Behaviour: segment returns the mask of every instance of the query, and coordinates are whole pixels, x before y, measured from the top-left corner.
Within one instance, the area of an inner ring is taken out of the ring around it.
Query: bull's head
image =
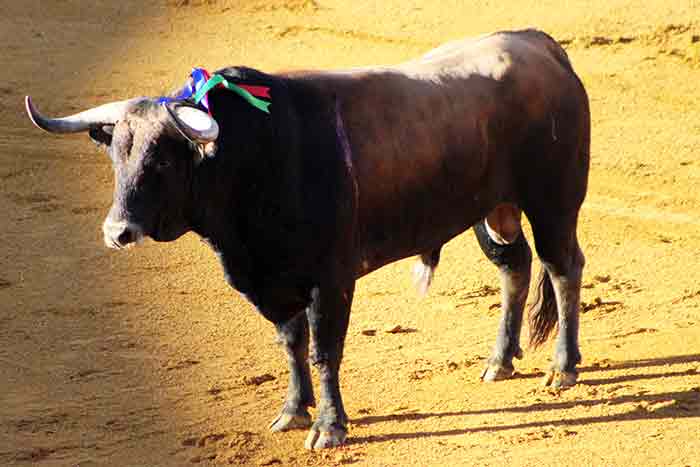
[[[113,165],[115,174],[115,186],[112,206],[103,225],[104,239],[107,247],[123,248],[147,236],[159,241],[172,241],[191,229],[189,219],[192,206],[192,184],[197,159],[202,148],[213,145],[219,134],[218,124],[208,114],[196,108],[175,102],[162,104],[146,98],[140,98],[106,104],[68,117],[53,119],[42,116],[27,96],[26,108],[30,118],[37,127],[52,133],[66,133],[87,132],[93,140],[105,146]]]

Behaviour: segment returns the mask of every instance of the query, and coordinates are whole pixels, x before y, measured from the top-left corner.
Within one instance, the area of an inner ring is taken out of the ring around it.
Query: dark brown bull
[[[321,382],[318,415],[305,444],[309,448],[333,447],[345,442],[347,418],[341,399],[338,375],[356,279],[383,265],[413,255],[421,255],[415,273],[419,289],[426,291],[444,244],[473,225],[481,248],[501,271],[503,315],[494,350],[482,378],[488,382],[512,376],[512,359],[521,357],[520,330],[530,279],[531,252],[519,225],[522,211],[532,224],[537,253],[544,265],[538,300],[532,315],[532,339],[541,344],[556,324],[559,330],[548,384],[574,385],[580,360],[577,336],[580,286],[584,259],[576,237],[577,216],[586,193],[589,158],[590,120],[587,96],[564,51],[547,34],[530,30],[500,33],[447,44],[414,61],[391,67],[376,67],[340,72],[304,72],[270,75],[239,67],[219,71],[231,82],[270,87],[273,105],[268,116],[225,89],[215,89],[209,94],[213,118],[186,103],[164,105],[145,98],[109,104],[63,119],[45,119],[26,98],[29,115],[38,126],[53,133],[88,131],[93,139],[106,145],[115,168],[116,182],[113,205],[104,224],[105,242],[119,249],[145,236],[168,242],[191,230],[205,238],[219,256],[230,284],[243,293],[277,328],[289,358],[290,382],[286,403],[271,428],[274,432],[312,425],[308,407],[315,404],[308,362],[309,338],[313,341],[312,363],[318,367]]]

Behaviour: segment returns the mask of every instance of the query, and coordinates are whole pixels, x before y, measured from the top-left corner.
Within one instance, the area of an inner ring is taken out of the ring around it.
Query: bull
[[[311,71],[269,74],[245,67],[224,68],[216,73],[229,83],[267,88],[271,103],[269,114],[253,107],[238,95],[218,86],[208,93],[209,113],[189,98],[139,98],[110,103],[64,118],[45,118],[26,97],[27,114],[38,127],[53,133],[85,132],[106,148],[114,168],[116,181],[112,205],[103,226],[105,244],[120,250],[144,237],[171,242],[190,230],[204,238],[218,256],[229,284],[244,295],[276,329],[289,359],[289,389],[279,416],[269,425],[272,432],[311,427],[304,446],[312,450],[344,444],[348,424],[338,378],[356,280],[386,264],[411,256],[419,257],[414,273],[419,290],[428,290],[444,244],[472,226],[484,255],[500,269],[502,315],[493,352],[481,377],[485,382],[506,379],[514,373],[513,358],[521,358],[520,332],[531,276],[531,250],[521,228],[521,214],[527,215],[542,266],[537,299],[531,311],[531,342],[539,345],[558,326],[553,362],[545,383],[560,387],[575,384],[580,356],[578,341],[580,289],[584,258],[577,239],[578,213],[586,195],[589,165],[590,123],[588,97],[564,50],[549,36],[537,30],[509,31],[448,43],[414,60],[397,65],[329,72]],[[316,405],[308,363],[317,366],[320,377],[320,398],[315,422],[307,409]]]

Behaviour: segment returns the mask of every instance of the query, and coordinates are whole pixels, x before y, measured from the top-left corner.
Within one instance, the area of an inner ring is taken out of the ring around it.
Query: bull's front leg
[[[354,279],[346,281],[328,281],[313,290],[313,303],[307,310],[307,316],[310,328],[313,347],[311,361],[317,367],[320,379],[320,397],[317,418],[306,439],[305,444],[306,449],[318,449],[338,446],[343,444],[347,435],[347,417],[342,400],[339,382],[339,372],[354,290]]]
[[[315,402],[309,368],[308,357],[309,331],[306,313],[300,313],[287,322],[276,325],[279,341],[284,347],[288,357],[289,369],[289,381],[288,390],[285,402],[279,416],[271,423],[269,428],[273,432],[285,431],[296,428],[308,428],[311,424],[311,417],[307,408],[315,406]]]

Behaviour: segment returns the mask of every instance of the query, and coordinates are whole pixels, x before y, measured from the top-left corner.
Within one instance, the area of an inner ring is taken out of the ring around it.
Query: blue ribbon
[[[157,99],[156,103],[165,103],[190,99],[205,85],[209,78],[209,74],[203,68],[194,68],[190,74],[190,78],[176,97],[161,97]],[[209,107],[208,96],[205,95],[198,104],[199,104],[208,112],[210,111]]]

